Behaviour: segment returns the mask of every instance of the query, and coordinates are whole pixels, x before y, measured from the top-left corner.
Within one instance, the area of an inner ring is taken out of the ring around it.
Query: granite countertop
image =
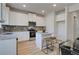
[[[12,32],[4,32],[6,33],[1,33],[0,36],[0,40],[3,40],[14,39],[16,38],[16,34],[15,34]]]

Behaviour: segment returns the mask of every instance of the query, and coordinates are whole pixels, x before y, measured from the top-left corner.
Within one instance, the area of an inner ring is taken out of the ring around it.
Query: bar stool
[[[42,45],[42,51],[47,54],[48,54],[49,49],[51,51],[53,51],[54,45],[54,41],[53,40],[57,38],[55,37],[46,37],[48,38],[44,38]]]

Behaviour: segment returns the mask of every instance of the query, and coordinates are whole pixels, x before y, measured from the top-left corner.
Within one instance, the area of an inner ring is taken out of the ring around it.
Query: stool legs
[[[43,41],[42,47],[42,51],[47,54],[48,54],[48,51],[51,50],[52,51],[54,47],[52,41],[50,39],[46,39],[48,40]],[[46,48],[46,52],[44,51]]]

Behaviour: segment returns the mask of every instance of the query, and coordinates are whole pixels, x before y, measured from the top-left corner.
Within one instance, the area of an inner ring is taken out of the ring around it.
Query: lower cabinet
[[[24,41],[29,40],[29,31],[26,31],[22,32],[15,32],[16,36],[17,34],[18,41]]]
[[[16,39],[7,39],[5,40],[0,40],[0,55],[16,55]]]

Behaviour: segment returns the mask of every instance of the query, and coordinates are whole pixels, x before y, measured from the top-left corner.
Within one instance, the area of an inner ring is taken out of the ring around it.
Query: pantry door
[[[57,22],[57,36],[59,40],[61,40],[65,41],[65,22],[63,21],[59,22]]]

